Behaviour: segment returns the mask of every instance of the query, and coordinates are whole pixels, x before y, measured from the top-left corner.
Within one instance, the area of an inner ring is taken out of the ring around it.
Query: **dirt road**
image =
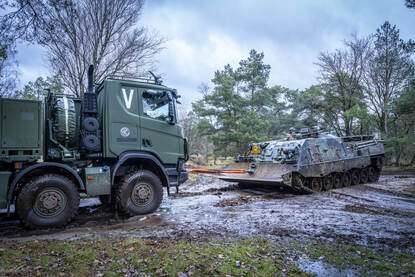
[[[154,214],[129,218],[122,215],[116,220],[110,208],[101,206],[98,199],[83,199],[80,213],[69,226],[59,229],[29,231],[22,229],[18,221],[9,220],[0,224],[0,235],[2,239],[35,240],[49,239],[66,240],[74,240],[84,238],[107,238],[136,237],[181,240],[197,240],[205,238],[215,238],[226,239],[256,237],[265,237],[277,240],[308,240],[317,239],[379,247],[394,247],[415,253],[415,174],[402,172],[397,175],[383,175],[378,183],[354,186],[310,195],[300,195],[270,187],[255,187],[241,190],[234,184],[225,182],[209,176],[200,176],[197,181],[184,183],[179,194],[164,198],[161,208]]]

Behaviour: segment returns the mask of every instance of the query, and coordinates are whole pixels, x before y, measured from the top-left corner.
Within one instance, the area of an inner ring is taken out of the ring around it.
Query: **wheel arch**
[[[38,175],[47,170],[48,173],[58,173],[62,174],[66,177],[70,177],[74,181],[76,186],[81,190],[85,190],[85,186],[81,178],[77,172],[73,168],[66,164],[57,163],[53,162],[41,162],[43,163],[38,163],[27,167],[21,171],[15,176],[10,184],[7,196],[7,205],[8,209],[9,209],[17,184],[26,177],[34,173],[40,173]]]
[[[143,152],[126,152],[121,154],[117,162],[113,167],[111,179],[111,184],[114,185],[116,180],[117,174],[122,166],[129,165],[143,165],[147,169],[148,169],[160,177],[163,186],[167,187],[169,190],[169,183],[167,170],[157,157],[151,154]]]

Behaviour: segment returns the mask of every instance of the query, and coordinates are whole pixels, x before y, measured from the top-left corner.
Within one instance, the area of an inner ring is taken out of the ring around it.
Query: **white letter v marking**
[[[131,108],[131,104],[132,102],[134,89],[130,89],[130,93],[129,94],[127,98],[127,96],[125,88],[122,88],[122,91],[125,104],[127,109],[130,109]]]

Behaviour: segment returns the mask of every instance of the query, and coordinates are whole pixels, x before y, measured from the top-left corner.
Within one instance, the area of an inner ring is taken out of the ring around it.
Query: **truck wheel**
[[[356,169],[355,169],[351,171],[351,185],[358,185],[360,182],[360,171]]]
[[[26,227],[30,228],[47,227],[54,227],[64,225],[71,221],[77,212],[80,200],[79,194],[73,182],[64,176],[52,174],[39,176],[29,183],[24,185],[17,197],[16,204],[16,211],[20,219]]]
[[[380,174],[380,170],[377,169],[372,166],[369,166],[368,169],[368,178],[369,182],[377,182],[379,180]]]
[[[119,187],[117,196],[119,205],[122,210],[132,216],[154,212],[161,204],[163,193],[162,185],[160,180],[153,172],[146,170],[142,170],[142,171],[131,173],[124,178]]]

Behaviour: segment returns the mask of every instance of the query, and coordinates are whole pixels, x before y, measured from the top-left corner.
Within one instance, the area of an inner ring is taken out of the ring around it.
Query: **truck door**
[[[140,139],[139,116],[139,103],[138,88],[131,86],[121,86],[115,82],[115,85],[110,83],[111,87],[107,88],[109,92],[117,91],[117,93],[107,93],[106,104],[108,111],[107,115],[110,124],[108,128],[105,129],[105,123],[104,126],[104,139],[107,139],[108,148],[115,157],[126,151],[137,151],[141,150]],[[107,156],[111,156],[108,153]]]
[[[141,146],[142,151],[151,152],[161,159],[162,162],[166,164],[176,164],[178,160],[182,155],[180,152],[180,143],[181,139],[180,132],[180,128],[176,125],[177,115],[171,122],[170,114],[172,113],[171,109],[174,109],[173,113],[176,115],[174,99],[170,96],[170,92],[166,91],[144,89],[141,91],[140,112]]]

